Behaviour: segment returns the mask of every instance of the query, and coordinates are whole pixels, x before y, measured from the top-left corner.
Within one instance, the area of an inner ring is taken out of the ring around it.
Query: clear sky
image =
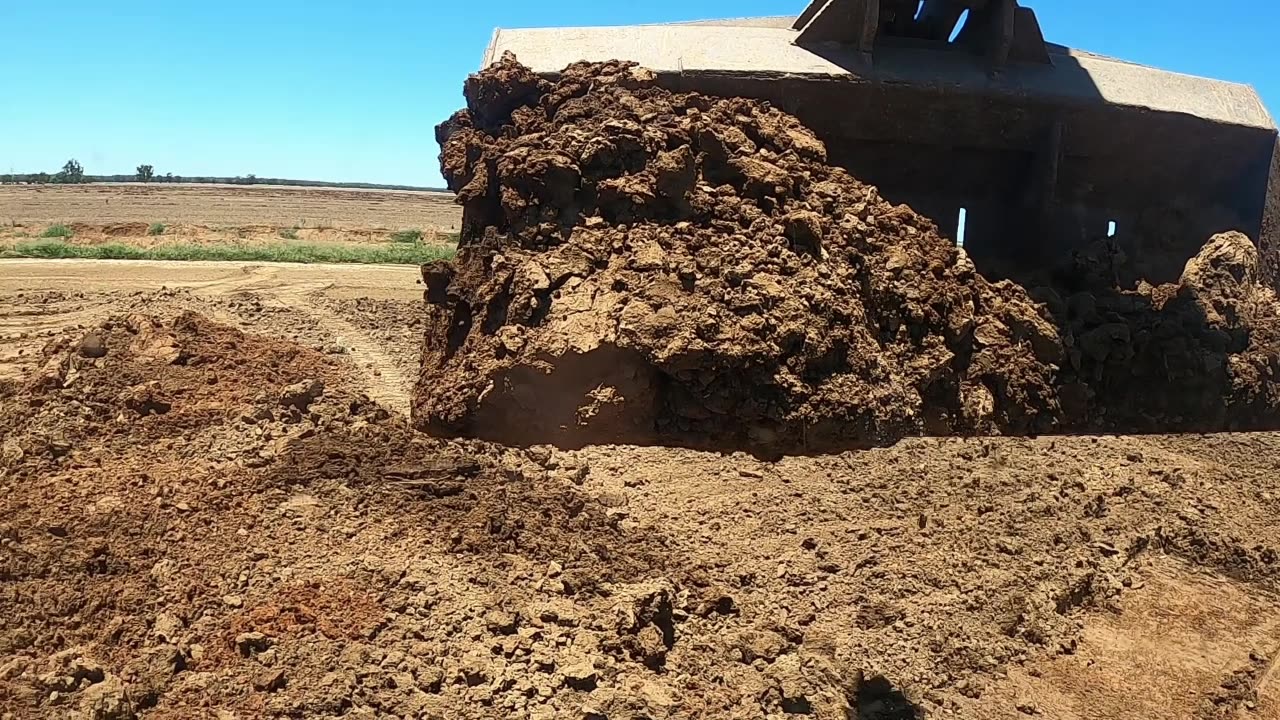
[[[0,172],[56,171],[68,157],[77,157],[90,174],[131,173],[137,164],[152,163],[158,173],[272,177],[426,185],[440,184],[432,127],[462,103],[461,81],[476,68],[495,27],[620,24],[799,13],[806,0],[487,0],[59,0],[0,0],[0,27],[4,28],[4,60],[0,62]],[[1280,4],[1271,0],[1026,0],[1036,10],[1049,40],[1162,68],[1253,84],[1275,115],[1280,115]]]

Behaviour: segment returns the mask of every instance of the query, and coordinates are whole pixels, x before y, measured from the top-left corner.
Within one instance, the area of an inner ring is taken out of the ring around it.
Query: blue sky
[[[89,173],[124,173],[145,162],[164,172],[189,175],[244,175],[413,184],[440,184],[432,127],[462,103],[461,82],[477,65],[495,27],[616,24],[799,13],[806,0],[651,0],[627,2],[593,0],[460,2],[449,0],[0,0],[0,26],[5,28],[4,60],[0,67],[0,171],[56,171],[69,156],[78,158]],[[1050,40],[1172,70],[1253,84],[1275,115],[1280,114],[1280,4],[1269,0],[1166,0],[1155,13],[1155,0],[1030,0]]]

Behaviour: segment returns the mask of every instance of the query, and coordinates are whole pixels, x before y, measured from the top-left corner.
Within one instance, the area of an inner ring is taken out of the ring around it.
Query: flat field
[[[461,214],[451,194],[420,191],[395,191],[255,185],[93,183],[81,185],[24,185],[0,186],[0,221],[8,225],[66,223],[150,223],[240,226],[271,225],[283,227],[385,230],[421,229],[447,233],[457,230]]]

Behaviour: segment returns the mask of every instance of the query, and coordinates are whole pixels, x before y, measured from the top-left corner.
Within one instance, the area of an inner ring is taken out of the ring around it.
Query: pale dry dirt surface
[[[872,450],[759,459],[749,454],[596,444],[572,451],[433,438],[411,429],[406,416],[423,313],[412,269],[47,262],[0,262],[0,312],[6,356],[0,398],[0,713],[13,718],[934,718],[1279,718],[1280,575],[1280,435],[1275,433],[905,440]]]
[[[152,248],[169,245],[200,246],[252,245],[267,246],[291,243],[349,246],[383,245],[394,241],[400,231],[386,229],[276,226],[266,225],[165,224],[162,232],[153,235],[147,222],[72,222],[64,224],[71,233],[70,237],[58,238],[62,242],[77,245],[106,245],[121,244],[141,248]],[[0,226],[0,244],[13,244],[41,239],[41,235],[54,223],[21,223],[13,226]],[[455,236],[447,232],[427,229],[417,243],[429,245],[449,245]]]
[[[188,241],[204,237],[250,239],[258,235],[273,235],[280,229],[296,229],[300,239],[323,240],[335,234],[350,241],[382,239],[393,230],[418,229],[429,235],[457,233],[461,214],[449,193],[256,185],[250,186],[189,184],[160,185],[98,183],[79,185],[0,185],[0,230],[10,235],[36,235],[52,223],[68,224],[83,241],[133,239],[147,241],[147,229],[153,222],[173,226],[177,239]]]
[[[364,391],[393,407],[407,406],[404,394],[416,375],[418,339],[387,333],[387,326],[421,328],[420,305],[421,292],[416,268],[404,266],[358,265],[305,265],[282,263],[157,262],[153,261],[5,260],[0,261],[0,378],[16,378],[32,371],[39,361],[40,348],[65,328],[87,326],[115,313],[134,310],[171,312],[189,308],[238,327],[276,334],[330,354],[344,355],[358,369]]]

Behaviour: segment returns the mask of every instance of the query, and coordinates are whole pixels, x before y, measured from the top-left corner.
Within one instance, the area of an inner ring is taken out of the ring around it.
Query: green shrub
[[[82,259],[153,260],[184,260],[250,262],[348,263],[406,264],[415,265],[454,256],[453,248],[431,245],[376,245],[370,244],[350,246],[297,243],[280,243],[272,245],[215,245],[169,244],[146,248],[121,244],[77,245],[55,239],[20,242],[13,245],[0,244],[0,257],[25,257],[55,259],[75,258]]]
[[[153,236],[163,235],[167,227],[162,223],[157,222],[150,225],[148,229],[148,235]]]
[[[40,237],[45,238],[70,238],[73,234],[72,230],[64,224],[52,224],[42,232]]]
[[[418,229],[410,229],[408,230],[403,230],[392,233],[390,237],[391,241],[396,243],[417,244],[421,242],[424,235],[422,231]]]

